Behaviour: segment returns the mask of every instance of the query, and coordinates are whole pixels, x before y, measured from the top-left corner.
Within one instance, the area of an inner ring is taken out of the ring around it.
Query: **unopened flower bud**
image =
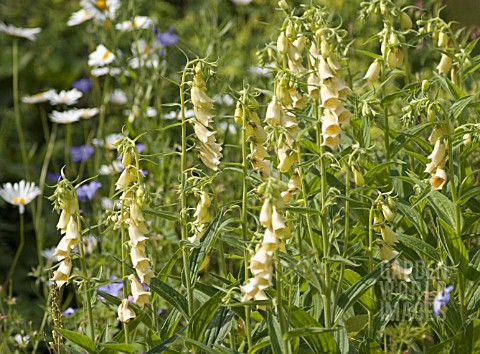
[[[438,35],[438,47],[442,48],[446,48],[448,44],[448,35],[443,31],[441,31]]]
[[[289,7],[286,1],[285,0],[282,0],[278,1],[278,6],[285,11],[289,11]]]
[[[355,184],[359,187],[363,186],[365,183],[364,177],[363,176],[361,172],[357,170],[354,166],[351,167],[352,171],[354,174],[354,178]]]
[[[381,64],[379,60],[377,58],[369,67],[366,74],[365,73],[364,79],[365,79],[371,84],[378,80],[381,68]]]
[[[390,222],[391,222],[394,220],[395,216],[391,210],[388,205],[384,204],[381,205],[383,215],[386,220]]]
[[[404,12],[402,12],[400,18],[400,25],[403,30],[410,29],[412,28],[412,21],[408,14]]]
[[[452,58],[445,54],[442,54],[441,60],[439,64],[437,66],[437,71],[441,74],[445,74],[449,72],[451,68],[452,64]]]
[[[429,87],[429,81],[427,80],[423,80],[422,82],[421,89],[423,94],[426,95]]]

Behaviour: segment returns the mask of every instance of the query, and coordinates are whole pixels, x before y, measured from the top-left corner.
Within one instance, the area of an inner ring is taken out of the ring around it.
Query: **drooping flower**
[[[53,96],[56,95],[56,91],[52,89],[50,89],[50,90],[35,94],[36,95],[22,97],[22,102],[28,104],[33,104],[45,102],[50,101]]]
[[[88,200],[92,200],[97,190],[102,186],[101,182],[96,181],[92,181],[91,183],[85,184],[82,185],[77,188],[76,189],[78,199],[80,202],[84,202]]]
[[[64,112],[56,111],[52,111],[49,115],[50,120],[55,123],[62,124],[68,124],[79,121],[80,119],[80,111],[77,109],[71,109],[73,110],[63,111]]]
[[[0,196],[7,202],[11,204],[19,206],[19,210],[20,214],[23,214],[25,209],[25,205],[28,204],[41,193],[40,188],[36,187],[34,182],[27,182],[23,180],[19,182],[14,184],[8,183],[4,184],[0,190]]]
[[[72,88],[76,89],[85,94],[89,92],[91,90],[92,84],[91,80],[90,79],[86,77],[83,77],[79,79],[74,81],[72,84]]]
[[[155,36],[156,39],[161,45],[166,46],[170,46],[174,45],[178,42],[178,38],[174,33],[174,27],[170,26],[169,30],[165,32],[158,32],[156,28],[153,29]]]
[[[94,52],[93,52],[89,55],[88,64],[89,66],[96,67],[102,67],[113,62],[115,59],[117,57],[102,44],[101,44],[99,45],[98,45]]]
[[[127,299],[123,299],[118,309],[118,319],[123,323],[127,323],[132,319],[136,317],[136,316],[134,312],[129,306],[129,300]]]
[[[77,110],[81,119],[88,119],[96,115],[101,111],[97,108],[82,108]]]
[[[447,305],[450,299],[450,294],[454,287],[453,285],[450,285],[446,287],[436,295],[436,296],[433,303],[433,312],[435,317],[439,317],[441,308]]]
[[[18,37],[27,39],[31,41],[35,41],[36,40],[36,36],[41,32],[41,28],[22,28],[16,27],[12,25],[6,25],[5,23],[1,22],[0,23],[0,32],[3,32],[9,35],[14,37]]]
[[[91,157],[92,154],[94,153],[95,149],[93,146],[86,145],[82,145],[80,146],[73,146],[69,148],[69,150],[71,157],[72,161],[77,163],[79,162],[84,161]]]

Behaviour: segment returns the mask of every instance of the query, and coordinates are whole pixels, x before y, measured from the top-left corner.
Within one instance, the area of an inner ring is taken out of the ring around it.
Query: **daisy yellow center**
[[[21,197],[22,198],[15,197],[13,200],[14,203],[16,204],[20,204],[24,205],[25,203],[25,198]]]
[[[111,52],[107,50],[107,52],[106,50],[102,57],[102,60],[106,60],[107,59]]]
[[[103,11],[106,10],[107,7],[106,2],[105,0],[97,0],[96,3],[96,7],[101,10]]]

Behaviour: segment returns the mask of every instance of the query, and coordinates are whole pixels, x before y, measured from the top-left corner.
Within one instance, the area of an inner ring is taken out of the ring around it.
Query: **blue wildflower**
[[[77,196],[79,201],[82,202],[93,199],[94,196],[97,190],[98,189],[102,186],[101,182],[96,181],[92,181],[92,182],[88,184],[84,184],[80,186],[76,189]]]
[[[178,38],[174,33],[174,27],[170,26],[169,30],[166,32],[157,32],[157,30],[155,27],[154,30],[155,36],[157,41],[164,46],[170,46],[174,45],[178,42]]]
[[[73,146],[69,148],[70,153],[72,161],[77,163],[81,161],[87,160],[94,152],[94,147],[86,145],[82,145],[80,146]]]
[[[75,313],[75,309],[73,307],[69,307],[64,311],[63,311],[62,315],[65,317],[69,317],[73,315]]]
[[[57,183],[58,182],[62,179],[61,175],[59,173],[51,172],[47,172],[46,178],[50,181]]]
[[[115,280],[117,281],[115,281],[98,287],[97,290],[108,294],[117,297],[119,297],[119,293],[121,289],[122,290],[124,285],[122,280],[116,280],[117,279],[115,276],[113,276],[109,278],[111,279],[109,280]],[[99,296],[100,299],[103,299],[103,296]]]
[[[441,307],[446,306],[448,303],[450,299],[450,294],[453,289],[454,289],[453,285],[448,285],[450,286],[445,287],[442,291],[437,294],[434,300],[433,305],[433,312],[436,318],[437,317],[441,314],[440,313]]]
[[[76,89],[80,91],[85,94],[89,92],[91,88],[92,84],[91,80],[89,78],[85,77],[83,77],[73,82],[71,86]]]

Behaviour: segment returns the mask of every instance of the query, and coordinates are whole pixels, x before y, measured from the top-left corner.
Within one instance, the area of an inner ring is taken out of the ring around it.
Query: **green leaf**
[[[427,227],[425,222],[419,212],[414,207],[399,201],[398,201],[396,205],[396,206],[399,211],[415,228],[420,235],[427,230]]]
[[[360,54],[363,54],[370,57],[374,59],[382,60],[382,56],[378,54],[371,52],[358,49],[355,49],[355,53],[356,52]]]
[[[441,257],[438,253],[433,246],[416,237],[411,236],[397,233],[397,238],[404,244],[410,248],[426,256],[433,261],[441,261]]]
[[[75,332],[64,329],[56,328],[55,330],[64,337],[69,340],[83,348],[89,353],[94,353],[96,352],[96,348],[94,342],[88,336]]]
[[[462,190],[458,200],[457,201],[458,206],[462,206],[466,203],[472,198],[475,197],[480,194],[480,186],[476,185],[478,186],[473,186],[469,188],[464,191]]]
[[[191,344],[201,350],[202,350],[202,352],[210,354],[218,354],[218,352],[212,348],[209,347],[200,342],[199,342],[187,337],[182,337],[183,341],[188,343]]]
[[[458,119],[463,112],[474,98],[474,96],[466,96],[457,101],[451,106],[449,111],[454,120]]]
[[[445,231],[444,236],[444,244],[451,259],[454,264],[459,266],[464,272],[467,272],[469,263],[468,258],[468,252],[461,238],[457,236],[453,229],[442,219],[438,219],[439,223]]]
[[[164,282],[156,278],[151,279],[150,289],[159,295],[175,308],[182,313],[184,317],[188,319],[188,306],[186,298],[181,294],[170,286]]]
[[[152,210],[144,210],[145,213],[148,214],[152,215],[165,219],[178,222],[180,219],[179,215],[176,213],[164,211]]]
[[[213,318],[206,328],[205,333],[204,342],[207,346],[212,347],[216,344],[220,344],[226,337],[230,332],[233,324],[234,312],[225,307],[220,307],[215,314]]]
[[[318,322],[304,310],[293,305],[289,305],[289,317],[290,323],[293,328],[291,331],[301,328],[304,332],[301,336],[314,353],[324,353],[335,354],[339,353],[338,346],[330,332],[322,332],[313,333],[307,331],[307,328],[313,327],[316,328],[320,327]]]
[[[434,209],[438,217],[449,224],[454,230],[456,229],[455,206],[451,200],[438,191],[431,191],[427,198],[431,207]]]
[[[186,328],[182,328],[181,330],[168,339],[163,342],[159,345],[153,348],[145,354],[158,354],[163,352],[169,348],[171,346],[180,338],[181,338],[181,335],[185,329]]]
[[[338,303],[337,310],[335,316],[335,323],[339,320],[348,309],[352,305],[372,286],[373,286],[388,268],[393,261],[392,259],[390,262],[381,264],[374,270],[370,273],[363,277],[359,280],[344,293],[340,297]]]
[[[172,309],[165,321],[161,329],[159,334],[161,339],[164,340],[173,336],[180,321],[182,317],[182,315],[178,310],[174,309]]]
[[[121,352],[131,354],[135,353],[134,352],[134,348],[132,345],[123,343],[103,343],[102,342],[101,347],[107,350],[112,351],[116,353]]]
[[[222,212],[219,212],[213,221],[208,226],[204,234],[201,239],[200,247],[194,248],[191,253],[189,259],[190,271],[192,282],[192,286],[195,284],[198,272],[198,268],[204,261],[206,256],[210,251],[214,245],[218,233],[220,221],[222,216]],[[227,220],[224,224],[223,222],[221,229],[228,224],[232,220]]]
[[[221,303],[221,300],[225,293],[218,291],[215,295],[209,298],[193,315],[188,325],[187,331],[188,337],[198,341],[202,341],[206,329],[209,323],[214,316],[217,310]]]
[[[281,354],[284,352],[283,347],[284,345],[281,332],[280,325],[276,317],[273,313],[273,311],[267,311],[266,313],[268,328],[268,334],[270,339],[271,345],[272,353],[277,354]]]

